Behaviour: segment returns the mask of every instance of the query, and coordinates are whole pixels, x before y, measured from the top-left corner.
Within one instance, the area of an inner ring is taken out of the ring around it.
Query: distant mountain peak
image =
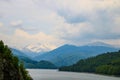
[[[63,46],[62,44],[62,48],[64,46],[68,47],[72,46],[76,46],[74,45],[68,44],[64,44]]]
[[[54,46],[52,46],[48,44],[45,44],[38,43],[34,44],[30,44],[23,48],[23,50],[29,52],[33,52],[37,53],[50,51],[50,50],[54,49]]]
[[[87,44],[87,46],[101,46],[112,47],[112,45],[102,42],[95,42]]]

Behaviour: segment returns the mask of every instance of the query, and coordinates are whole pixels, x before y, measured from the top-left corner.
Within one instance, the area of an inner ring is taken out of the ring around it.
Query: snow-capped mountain
[[[45,44],[37,43],[35,44],[30,44],[26,46],[19,51],[21,51],[27,55],[28,57],[33,58],[34,57],[42,54],[50,51],[56,48],[55,46],[49,44]]]
[[[49,51],[53,49],[54,49],[54,47],[48,44],[44,44],[39,43],[35,44],[32,44],[28,45],[22,49],[24,50],[22,51],[28,52],[41,53]]]

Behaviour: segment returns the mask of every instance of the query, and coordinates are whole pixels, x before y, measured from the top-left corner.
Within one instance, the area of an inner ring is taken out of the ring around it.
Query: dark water
[[[52,70],[40,69],[27,69],[34,80],[120,80],[120,78],[118,77],[113,77],[100,75],[85,73],[81,73],[67,72],[60,72],[56,70]]]

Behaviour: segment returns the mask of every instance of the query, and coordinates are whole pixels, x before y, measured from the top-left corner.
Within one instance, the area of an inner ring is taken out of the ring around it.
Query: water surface
[[[120,80],[120,78],[118,77],[114,77],[99,75],[95,74],[83,73],[67,72],[61,72],[60,70],[60,72],[57,70],[53,70],[39,69],[27,69],[34,80]]]

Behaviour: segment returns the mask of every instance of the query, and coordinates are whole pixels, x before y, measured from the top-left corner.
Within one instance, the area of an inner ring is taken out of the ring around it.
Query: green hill
[[[15,55],[14,57],[11,51],[7,46],[8,45],[4,45],[4,44],[1,40],[0,42],[0,80],[32,80],[32,79],[28,73],[25,69],[23,64],[22,63],[21,64],[19,60]]]
[[[86,58],[88,59],[83,59],[77,62],[76,64],[69,66],[59,68],[60,71],[66,71],[81,72],[86,72],[95,73],[104,74],[111,75],[120,76],[120,51],[116,52],[111,52],[105,53],[94,57]]]
[[[25,67],[27,68],[31,68],[44,69],[57,69],[57,67],[52,63],[51,62],[42,60],[43,61],[40,61],[36,63],[25,63]]]

